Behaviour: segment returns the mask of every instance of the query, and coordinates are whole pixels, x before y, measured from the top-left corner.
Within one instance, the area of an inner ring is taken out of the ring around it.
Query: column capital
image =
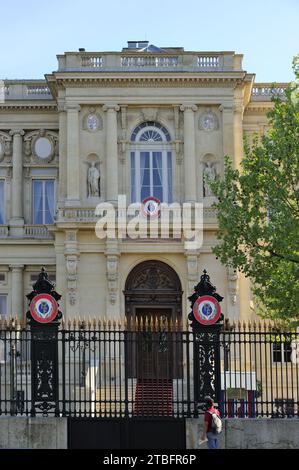
[[[218,107],[219,111],[224,112],[233,112],[234,110],[234,104],[230,103],[223,103]]]
[[[22,272],[24,268],[24,265],[22,264],[10,264],[9,267],[11,271],[16,272]]]
[[[180,106],[180,110],[184,112],[187,111],[189,111],[196,112],[198,108],[195,104],[189,103],[184,103]]]
[[[77,103],[71,102],[67,102],[66,104],[65,102],[64,110],[68,112],[79,112],[81,110],[81,106]]]
[[[22,136],[26,135],[25,134],[24,130],[20,129],[13,129],[9,131],[9,134],[12,136],[18,135]]]
[[[58,113],[61,113],[66,111],[66,107],[65,102],[64,100],[58,100],[57,103],[57,107]]]
[[[120,106],[116,104],[112,103],[113,104],[105,104],[102,109],[103,109],[104,112],[112,111],[117,112],[120,110]]]

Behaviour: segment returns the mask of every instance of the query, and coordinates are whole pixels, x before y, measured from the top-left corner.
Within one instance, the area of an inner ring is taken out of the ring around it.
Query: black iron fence
[[[194,351],[201,351],[193,344],[200,339],[190,329],[179,321],[173,322],[165,317],[156,318],[150,317],[121,322],[103,320],[62,322],[58,332],[58,393],[53,392],[53,371],[45,353],[35,366],[38,370],[33,375],[31,359],[31,334],[29,326],[12,320],[4,321],[0,330],[0,414],[10,415],[29,415],[44,414],[60,416],[105,417],[195,417],[203,410],[194,398],[199,384],[194,382],[203,375],[194,370]],[[218,406],[223,417],[297,417],[299,401],[299,333],[270,323],[229,325],[227,321],[217,337],[212,337],[220,351],[220,372]],[[199,357],[196,367],[210,369],[212,357]],[[38,392],[38,400],[33,401],[31,379],[34,375]],[[203,341],[210,341],[207,336]]]

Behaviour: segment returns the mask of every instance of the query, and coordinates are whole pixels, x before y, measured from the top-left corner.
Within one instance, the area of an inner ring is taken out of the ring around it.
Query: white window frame
[[[46,224],[44,220],[44,215],[45,211],[43,206],[43,220],[42,224],[35,224],[34,221],[35,208],[34,205],[34,182],[39,181],[43,182],[43,203],[45,206],[45,182],[52,181],[53,181],[54,185],[53,191],[54,203],[54,210],[53,219],[55,215],[56,199],[56,180],[55,178],[43,177],[38,177],[36,178],[32,178],[31,189],[31,195],[32,205],[31,216],[32,224],[35,225],[53,225],[51,224]],[[53,223],[54,225],[54,220]]]
[[[6,300],[6,312],[4,312],[0,311],[0,314],[2,318],[3,319],[6,314],[7,317],[8,313],[8,295],[9,294],[0,292],[0,297],[4,297]]]
[[[169,193],[168,170],[168,152],[171,156],[171,162],[173,156],[171,143],[166,138],[162,130],[153,126],[150,126],[140,129],[136,136],[136,140],[130,143],[130,163],[131,195],[132,198],[132,186],[135,185],[136,202],[141,202],[141,183],[140,172],[141,152],[147,152],[150,156],[150,191],[152,196],[153,188],[153,152],[157,152],[161,153],[162,161],[162,187],[163,197],[161,202],[169,202]],[[161,135],[162,141],[153,142],[147,141],[139,141],[142,134],[148,130],[154,130]],[[132,169],[131,154],[133,151],[135,155],[135,181],[132,181]],[[173,165],[171,165],[172,175],[172,181],[173,179]]]
[[[273,343],[272,352],[272,362],[275,364],[286,364],[291,362],[291,360],[286,360],[289,350],[290,349],[286,350],[286,344],[291,347],[290,343],[282,342],[276,342],[278,343]],[[280,361],[276,360],[274,360],[275,353],[277,353],[280,352],[281,354],[281,359]],[[275,350],[275,344],[279,344],[281,348],[279,351]]]

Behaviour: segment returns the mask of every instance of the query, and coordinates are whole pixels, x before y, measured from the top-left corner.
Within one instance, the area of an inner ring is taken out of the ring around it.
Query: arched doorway
[[[126,311],[128,323],[143,320],[143,325],[152,318],[161,325],[171,323],[176,324],[176,320],[181,321],[182,309],[182,292],[180,279],[176,273],[170,266],[163,262],[155,260],[151,260],[140,263],[132,270],[128,276],[124,290]],[[181,377],[182,371],[182,345],[179,331],[171,333],[166,326],[164,331],[160,328],[159,332],[152,331],[149,327],[143,332],[135,333],[128,342],[126,350],[126,363],[128,377],[163,379],[170,379]]]

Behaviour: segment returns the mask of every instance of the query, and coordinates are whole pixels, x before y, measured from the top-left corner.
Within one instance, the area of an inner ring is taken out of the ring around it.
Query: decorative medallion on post
[[[48,275],[44,268],[42,268],[37,281],[33,287],[33,291],[26,296],[29,301],[29,310],[26,315],[30,323],[31,339],[31,400],[32,404],[31,415],[35,416],[38,408],[46,416],[49,410],[55,408],[55,415],[59,416],[58,394],[59,390],[58,375],[58,329],[62,315],[58,303],[61,297],[54,289],[54,284],[48,279]]]
[[[219,303],[224,299],[216,291],[216,287],[210,282],[210,278],[205,269],[199,283],[194,288],[194,292],[189,298],[192,310],[188,317],[191,323],[194,336],[194,349],[193,353],[194,375],[194,399],[195,403],[203,403],[205,396],[209,396],[213,398],[215,402],[219,402],[221,389],[220,345],[220,332],[222,327],[223,315]]]

